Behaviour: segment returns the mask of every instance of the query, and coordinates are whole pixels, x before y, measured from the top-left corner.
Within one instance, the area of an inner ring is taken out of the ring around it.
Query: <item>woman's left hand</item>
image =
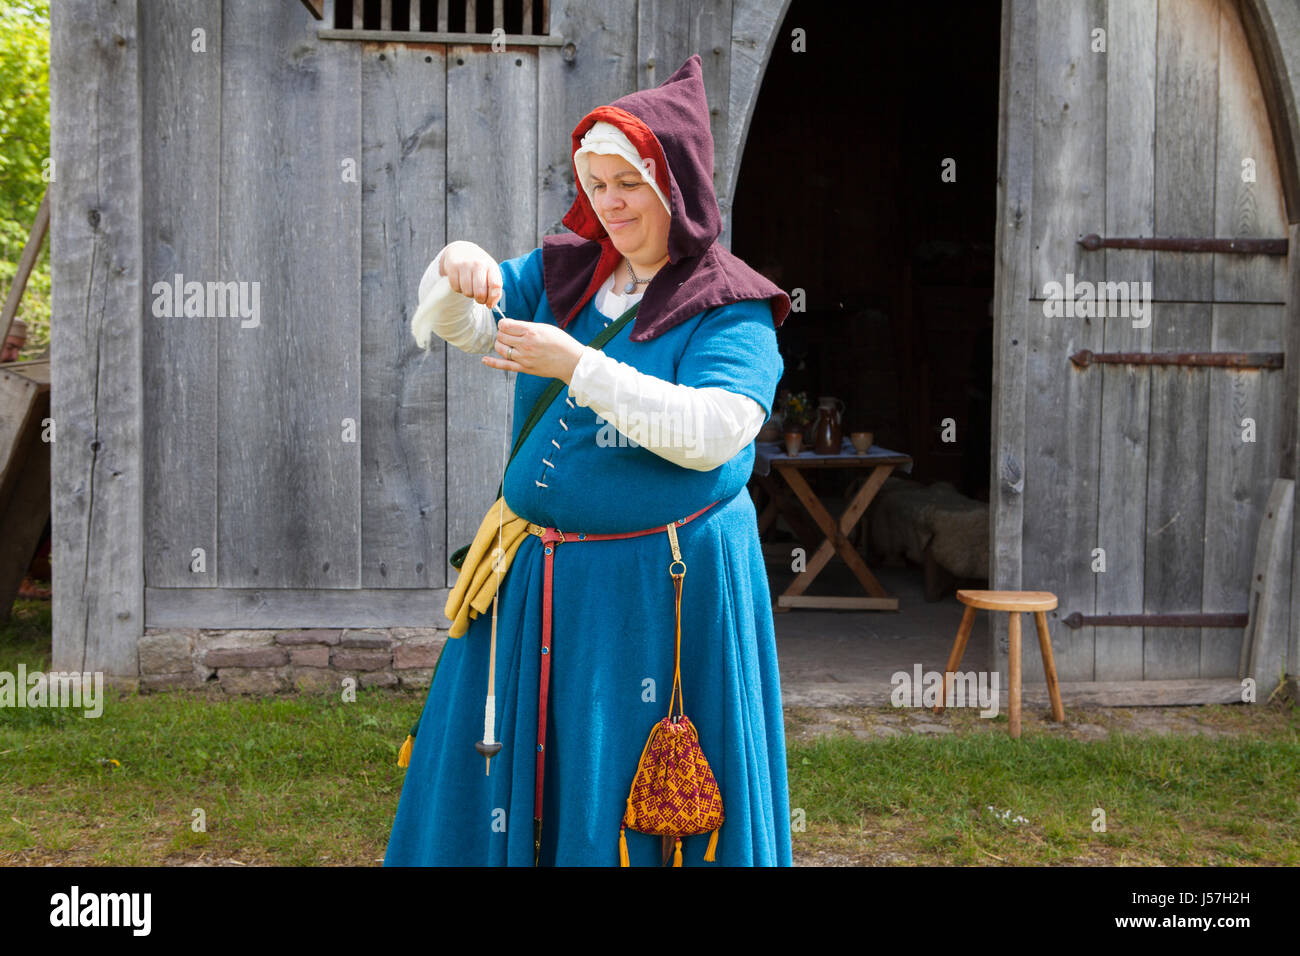
[[[568,384],[585,347],[561,328],[543,323],[527,322],[503,317],[497,324],[498,332],[494,352],[483,356],[483,363],[497,369],[521,372],[546,378],[556,378]]]

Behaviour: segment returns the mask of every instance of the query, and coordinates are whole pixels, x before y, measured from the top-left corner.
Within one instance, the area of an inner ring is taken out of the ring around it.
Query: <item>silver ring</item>
[[[507,355],[507,359],[511,361],[513,350],[513,345],[511,348],[510,346]]]

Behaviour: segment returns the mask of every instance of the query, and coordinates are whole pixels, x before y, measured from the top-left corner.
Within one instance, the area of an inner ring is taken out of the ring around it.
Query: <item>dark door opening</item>
[[[786,369],[779,389],[844,400],[844,431],[871,430],[875,444],[912,456],[912,471],[891,477],[861,522],[866,530],[889,491],[948,483],[976,509],[989,498],[994,253],[1001,4],[827,6],[794,0],[777,35],[753,115],[738,176],[732,226],[734,252],[789,291],[802,290],[805,312],[793,312],[777,335]],[[844,506],[856,473],[826,470],[806,473],[818,498]],[[808,593],[861,594],[861,587],[841,561],[834,559]],[[932,580],[926,594],[932,599],[978,577],[959,573]],[[899,563],[899,556],[877,551],[865,530],[858,542],[870,565]],[[774,595],[793,575],[773,566]],[[972,547],[988,550],[987,531]],[[909,576],[920,576],[912,553]]]

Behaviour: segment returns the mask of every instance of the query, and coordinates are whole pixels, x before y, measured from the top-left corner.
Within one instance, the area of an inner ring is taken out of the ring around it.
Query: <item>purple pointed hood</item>
[[[653,158],[656,183],[668,199],[671,218],[667,242],[668,261],[648,283],[630,335],[633,342],[650,340],[706,309],[745,300],[768,299],[774,324],[778,329],[790,311],[790,296],[715,241],[721,231],[721,217],[713,187],[714,147],[704,89],[701,58],[697,53],[659,87],[630,94],[588,113],[573,130],[571,156],[595,122],[606,121],[620,128],[643,157]],[[622,260],[594,210],[574,170],[577,198],[561,222],[573,232],[543,237],[544,288],[557,323],[564,329],[591,298]]]

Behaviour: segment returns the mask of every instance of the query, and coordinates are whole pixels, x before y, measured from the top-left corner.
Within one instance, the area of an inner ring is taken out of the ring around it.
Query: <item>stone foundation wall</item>
[[[444,628],[233,630],[147,628],[139,643],[139,690],[144,693],[170,689],[204,689],[232,694],[266,695],[297,690],[323,690],[341,688],[344,678],[353,677],[359,687],[427,688],[448,632]]]

